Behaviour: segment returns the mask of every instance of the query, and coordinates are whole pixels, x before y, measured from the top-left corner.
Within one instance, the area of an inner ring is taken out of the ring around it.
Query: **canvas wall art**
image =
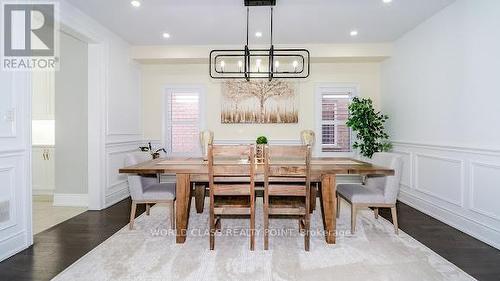
[[[222,99],[221,122],[225,124],[239,124],[243,123],[254,124],[285,123],[298,123],[298,110],[296,98],[296,83],[279,80],[274,80],[270,81],[263,79],[262,80],[240,81],[227,81],[222,84]]]

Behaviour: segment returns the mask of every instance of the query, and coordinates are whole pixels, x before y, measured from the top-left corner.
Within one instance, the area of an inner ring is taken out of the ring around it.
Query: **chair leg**
[[[268,250],[269,246],[269,220],[268,207],[269,209],[268,203],[265,203],[264,208],[264,250]]]
[[[339,218],[340,216],[340,205],[341,207],[340,197],[338,196],[338,192],[336,195],[336,217]]]
[[[137,204],[135,201],[132,201],[130,217],[129,229],[132,230],[133,228],[134,221],[136,212]]]
[[[146,215],[149,216],[150,214],[150,204],[146,204]]]
[[[314,213],[312,212],[316,209],[317,191],[317,187],[315,186],[313,187],[311,187],[310,196],[310,213]]]
[[[309,213],[306,213],[304,220],[304,227],[305,235],[304,239],[305,247],[305,251],[309,251],[310,247],[310,217]]]
[[[172,230],[175,230],[175,223],[176,219],[175,212],[175,201],[174,199],[171,203],[171,226]]]
[[[395,234],[398,234],[398,224],[397,211],[396,206],[392,207],[391,206],[391,211],[393,223],[395,231]]]
[[[213,209],[212,209],[210,213],[210,246],[210,250],[214,250],[214,242],[215,236],[214,238],[215,232],[215,219]],[[212,205],[211,208],[213,208]]]
[[[196,212],[199,213],[203,213],[205,196],[205,185],[198,184],[197,186],[195,183],[194,194],[195,198],[195,202]]]
[[[379,208],[374,208],[373,211],[374,211],[374,215],[375,219],[378,219],[379,215]]]
[[[357,209],[355,204],[351,203],[351,234],[354,234],[356,229],[356,223]]]
[[[255,205],[253,204],[251,211],[250,224],[250,250],[253,251],[254,251],[255,245]]]

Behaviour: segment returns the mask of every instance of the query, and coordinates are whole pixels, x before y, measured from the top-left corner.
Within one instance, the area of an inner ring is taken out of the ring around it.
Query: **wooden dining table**
[[[148,174],[176,174],[176,243],[183,243],[186,241],[191,202],[191,183],[208,182],[208,167],[207,162],[200,157],[169,157],[156,159],[131,166],[119,169],[119,173]],[[337,210],[336,197],[336,176],[347,174],[372,175],[394,175],[394,170],[384,167],[376,166],[369,163],[350,158],[326,157],[313,157],[311,160],[311,182],[316,182],[321,183],[319,193],[326,242],[329,244],[334,244],[336,240],[336,214]],[[263,182],[263,164],[256,163],[256,182]],[[280,165],[280,163],[273,163],[273,165]],[[287,164],[283,162],[283,167]]]

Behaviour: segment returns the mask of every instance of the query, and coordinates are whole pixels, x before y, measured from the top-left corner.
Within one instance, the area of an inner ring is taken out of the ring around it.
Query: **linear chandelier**
[[[310,73],[310,52],[306,49],[294,49],[286,48],[284,49],[274,48],[273,41],[273,8],[276,4],[276,0],[244,0],[247,8],[246,37],[246,44],[244,49],[236,50],[212,50],[210,53],[209,68],[211,78],[216,79],[245,79],[248,81],[251,79],[269,79],[270,82],[273,78],[286,79],[294,78],[292,79],[307,78]],[[270,49],[249,49],[249,20],[250,6],[270,6]]]

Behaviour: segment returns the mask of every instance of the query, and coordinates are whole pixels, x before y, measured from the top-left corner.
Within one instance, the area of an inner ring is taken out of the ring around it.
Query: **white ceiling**
[[[166,45],[175,44],[198,45],[243,44],[245,39],[245,8],[242,0],[140,0],[142,4],[139,8],[132,7],[129,0],[67,0],[130,43],[136,45]],[[380,0],[278,0],[275,9],[274,31],[276,44],[335,43],[368,43],[393,41],[451,3],[456,0],[395,0],[390,4],[385,4]],[[269,8],[259,7],[250,9],[250,44],[269,43]],[[358,37],[352,37],[348,34],[354,29],[359,30]],[[260,38],[254,37],[255,31],[261,31],[264,35]],[[163,32],[168,32],[171,36],[168,40],[162,37]]]

